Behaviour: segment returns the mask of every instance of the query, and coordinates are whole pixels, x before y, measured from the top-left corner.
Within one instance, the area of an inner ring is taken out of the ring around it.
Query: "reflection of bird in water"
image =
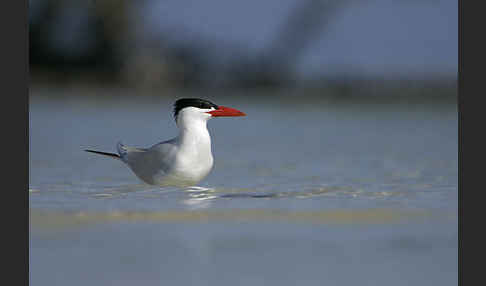
[[[181,202],[191,209],[203,209],[209,207],[212,200],[219,198],[215,189],[195,186],[193,186],[184,189],[185,194],[189,197]]]
[[[120,143],[117,144],[118,154],[89,150],[85,151],[118,159],[126,163],[139,179],[151,185],[184,187],[194,185],[206,177],[213,167],[213,158],[211,150],[211,139],[207,127],[207,122],[211,117],[236,116],[244,116],[244,113],[236,109],[217,105],[207,100],[195,98],[184,98],[176,101],[174,105],[174,115],[176,123],[180,131],[177,137],[157,144],[147,149],[126,146]]]

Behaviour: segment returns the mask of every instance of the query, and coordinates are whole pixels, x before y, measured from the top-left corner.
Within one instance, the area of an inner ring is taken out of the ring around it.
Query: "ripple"
[[[108,198],[113,197],[113,194],[105,193],[101,193],[97,194],[94,194],[93,197],[100,198]]]
[[[355,189],[347,186],[327,186],[323,187],[315,187],[302,190],[297,189],[293,191],[274,191],[253,189],[241,188],[235,188],[231,189],[223,188],[205,188],[195,189],[193,188],[184,190],[190,198],[209,199],[245,199],[249,198],[260,199],[310,199],[318,197],[364,198],[380,198],[397,197],[409,195],[407,192],[399,191],[369,191],[362,188]]]
[[[221,198],[274,198],[279,196],[280,195],[276,193],[262,194],[243,193],[232,193],[228,194],[223,194],[218,197]]]

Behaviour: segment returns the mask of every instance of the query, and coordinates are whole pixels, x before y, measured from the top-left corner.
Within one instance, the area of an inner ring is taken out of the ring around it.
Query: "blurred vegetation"
[[[277,90],[292,88],[315,90],[344,97],[350,97],[354,94],[377,96],[388,94],[418,96],[438,96],[452,98],[456,96],[456,79],[421,80],[368,78],[354,75],[337,75],[333,77],[317,77],[298,80],[294,70],[295,65],[303,51],[328,26],[338,10],[346,8],[353,1],[321,1],[317,0],[299,1],[283,23],[272,43],[258,55],[244,55],[239,57],[224,68],[213,65],[215,55],[202,43],[195,41],[188,43],[172,40],[169,35],[159,35],[148,39],[139,37],[136,30],[137,22],[136,14],[130,12],[135,2],[123,0],[83,1],[41,0],[30,2],[29,30],[31,83],[41,85],[63,85],[68,84],[95,85],[157,89],[164,88],[191,89],[254,89]]]

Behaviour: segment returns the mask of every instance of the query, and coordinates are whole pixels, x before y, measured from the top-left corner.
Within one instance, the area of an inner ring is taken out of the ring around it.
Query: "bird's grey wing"
[[[126,146],[118,142],[117,148],[121,158],[132,170],[134,173],[145,181],[152,182],[154,177],[163,175],[169,171],[170,167],[173,163],[176,147],[171,139],[169,140],[155,145],[147,149]]]
[[[156,159],[162,169],[166,172],[170,169],[168,168],[173,165],[175,159],[175,155],[177,150],[176,138],[170,140],[164,141],[150,147],[146,152]]]

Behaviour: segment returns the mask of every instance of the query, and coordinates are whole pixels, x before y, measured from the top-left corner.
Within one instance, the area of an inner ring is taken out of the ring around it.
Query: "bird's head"
[[[177,123],[180,119],[181,120],[197,121],[202,120],[206,121],[213,117],[226,117],[245,116],[246,114],[236,109],[229,107],[219,106],[209,101],[204,99],[194,98],[183,98],[178,100],[174,104],[174,116]]]

